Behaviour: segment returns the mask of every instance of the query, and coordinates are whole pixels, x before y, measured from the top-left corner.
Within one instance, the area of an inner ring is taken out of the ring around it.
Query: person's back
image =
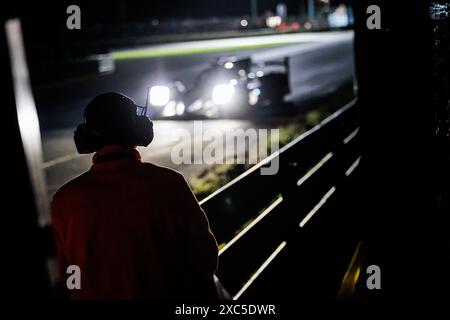
[[[92,169],[63,186],[54,196],[52,208],[52,219],[57,239],[58,254],[62,271],[69,265],[78,265],[81,271],[81,290],[70,290],[70,297],[77,299],[191,298],[204,297],[212,285],[212,278],[217,266],[217,244],[211,232],[206,218],[183,176],[173,170],[142,162],[138,152],[131,146],[110,145],[102,148],[94,155]]]

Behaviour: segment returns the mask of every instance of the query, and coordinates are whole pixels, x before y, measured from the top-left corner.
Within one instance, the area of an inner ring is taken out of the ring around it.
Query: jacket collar
[[[101,149],[101,150],[94,154],[92,161],[93,163],[93,167],[95,167],[106,162],[110,160],[127,160],[131,159],[141,163],[141,157],[139,153],[135,148],[122,146],[118,145],[114,145],[112,146],[108,146]]]

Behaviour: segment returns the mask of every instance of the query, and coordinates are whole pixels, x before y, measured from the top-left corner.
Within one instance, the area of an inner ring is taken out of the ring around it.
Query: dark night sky
[[[66,19],[65,9],[71,4],[78,4],[81,9],[84,22],[89,24],[102,23],[115,23],[127,21],[147,21],[154,18],[162,19],[173,18],[181,18],[192,17],[196,18],[242,16],[250,14],[250,0],[138,0],[61,0],[52,2],[46,1],[32,1],[18,0],[12,2],[17,11],[21,15],[25,15],[33,20],[38,19],[44,24],[58,21]],[[258,0],[258,11],[261,14],[270,9],[274,10],[277,3],[282,2],[288,4],[288,12],[296,15],[299,11],[299,6],[302,0]],[[341,2],[349,2],[349,0],[331,0],[331,4],[337,4]]]
[[[250,15],[250,0],[125,0],[74,0],[42,1],[14,0],[6,4],[12,7],[5,11],[12,11],[13,15],[21,17],[29,41],[43,43],[50,39],[54,39],[55,34],[62,34],[66,37],[72,37],[77,34],[82,35],[84,30],[89,30],[91,26],[99,25],[105,27],[126,24],[130,22],[149,22],[155,19],[164,20],[174,18],[240,17],[241,16]],[[288,4],[288,14],[299,14],[301,0],[258,0],[258,12],[263,15],[266,10],[275,10],[277,3],[282,2]],[[82,31],[77,33],[67,31],[66,24],[67,17],[66,8],[72,4],[78,4],[81,9]],[[351,0],[330,0],[332,5],[336,5],[342,2],[347,2]]]
[[[116,0],[109,2],[121,7],[126,8],[127,14],[140,19],[144,19],[151,15],[158,18],[179,17],[185,17],[240,16],[250,13],[250,0],[160,0],[134,1]],[[263,13],[269,9],[274,10],[277,4],[281,2],[288,5],[288,11],[295,13],[299,13],[300,3],[307,0],[258,0],[258,8],[259,13]],[[347,2],[348,1],[330,0],[333,3]]]
[[[196,0],[192,1],[174,0],[168,0],[166,1],[151,1],[151,4],[148,8],[160,17],[171,17],[176,16],[180,17],[187,16],[199,17],[210,16],[239,16],[251,13],[250,12],[250,0]],[[258,0],[259,11],[263,13],[265,9],[274,9],[279,0]],[[287,0],[282,2],[284,2],[293,10],[298,11],[300,0]],[[136,13],[139,15],[145,13],[141,11]],[[149,5],[144,2],[144,6]]]

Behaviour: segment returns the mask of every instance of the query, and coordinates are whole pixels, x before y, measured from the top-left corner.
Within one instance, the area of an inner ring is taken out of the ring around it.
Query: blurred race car
[[[195,78],[190,86],[178,81],[170,83],[161,83],[151,86],[148,91],[147,106],[151,112],[153,118],[194,118],[198,117],[215,118],[248,117],[275,112],[284,106],[284,96],[290,92],[289,83],[289,67],[287,58],[281,60],[261,63],[253,63],[250,57],[229,57],[218,59],[215,63],[201,73]]]

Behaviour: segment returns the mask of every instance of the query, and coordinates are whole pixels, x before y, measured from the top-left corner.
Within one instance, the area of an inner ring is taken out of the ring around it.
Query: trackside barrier
[[[360,157],[358,144],[359,140],[356,99],[340,109],[320,123],[203,200],[201,204],[207,215],[212,229],[221,245],[218,274],[220,280],[234,298],[261,296],[271,297],[269,292],[286,285],[283,281],[291,282],[289,276],[299,280],[295,285],[300,286],[294,290],[300,294],[305,287],[309,290],[322,281],[327,281],[326,286],[332,294],[336,291],[345,267],[350,260],[354,242],[342,235],[353,224],[341,203],[349,191],[348,187],[358,172]],[[276,175],[260,175],[260,169],[278,156],[280,168]],[[335,270],[333,275],[329,276],[318,275],[316,270],[324,270],[324,264],[328,265],[328,269]],[[301,260],[301,264],[297,265],[291,259]],[[332,247],[333,252],[326,256]]]

